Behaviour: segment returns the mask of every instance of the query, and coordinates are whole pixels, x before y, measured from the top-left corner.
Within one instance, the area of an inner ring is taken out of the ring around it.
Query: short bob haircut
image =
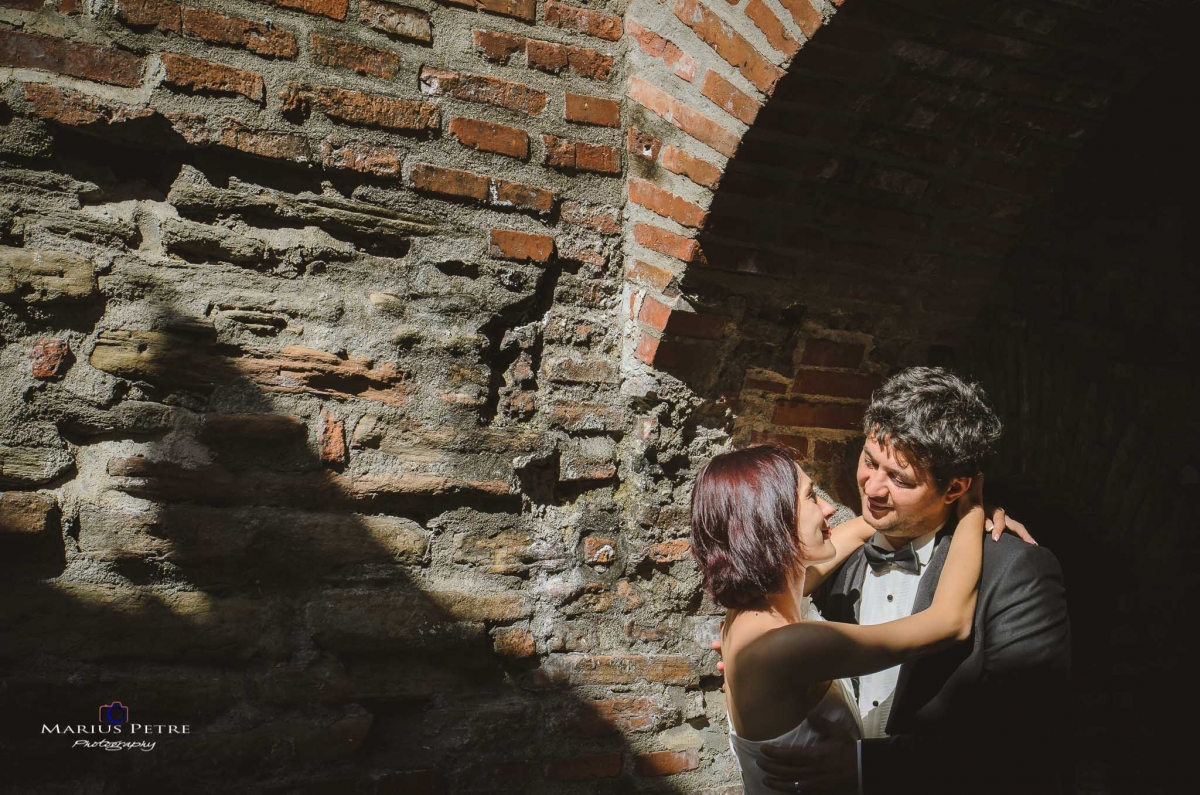
[[[703,574],[705,586],[717,604],[733,610],[761,606],[768,595],[784,590],[800,562],[801,554],[796,532],[798,475],[792,455],[786,448],[773,445],[758,445],[714,456],[701,470],[694,485],[691,501],[691,531],[692,552]]]

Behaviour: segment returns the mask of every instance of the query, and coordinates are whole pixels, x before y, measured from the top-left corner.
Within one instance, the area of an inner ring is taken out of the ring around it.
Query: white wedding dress
[[[775,745],[786,747],[810,747],[821,739],[820,733],[810,727],[807,718],[793,729],[777,737],[762,741],[753,741],[737,736],[730,722],[729,729],[731,750],[738,761],[741,772],[745,795],[779,795],[776,791],[768,788],[762,783],[766,774],[756,763],[762,756],[762,746]],[[853,688],[849,679],[839,679],[831,682],[825,694],[810,712],[840,725],[857,740],[862,736],[861,722],[853,693]],[[803,602],[803,619],[811,621],[825,620],[807,596]]]

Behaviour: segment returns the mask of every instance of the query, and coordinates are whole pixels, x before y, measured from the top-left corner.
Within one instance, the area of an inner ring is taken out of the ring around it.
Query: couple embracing
[[[764,444],[716,456],[700,471],[692,496],[692,545],[710,595],[728,611],[719,644],[725,673],[731,748],[739,764],[746,795],[777,792],[1061,794],[1068,786],[1063,720],[1070,666],[1069,626],[1061,570],[1053,554],[1035,544],[1020,524],[982,506],[983,467],[1000,436],[1000,424],[981,389],[940,368],[911,368],[892,377],[874,393],[864,419],[865,443],[856,469],[863,515],[830,530],[832,507],[785,449]]]

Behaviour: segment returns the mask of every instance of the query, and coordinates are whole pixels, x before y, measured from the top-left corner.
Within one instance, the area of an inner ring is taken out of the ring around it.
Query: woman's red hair
[[[801,558],[796,531],[798,474],[792,455],[786,448],[773,445],[758,445],[714,456],[701,470],[694,485],[691,501],[692,552],[703,574],[705,586],[716,603],[727,608],[746,608],[760,605],[766,596],[785,589]]]

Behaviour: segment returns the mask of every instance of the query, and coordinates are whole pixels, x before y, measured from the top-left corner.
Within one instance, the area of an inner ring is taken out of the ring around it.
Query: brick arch
[[[1109,100],[1148,67],[1167,18],[1158,13],[1134,19],[1097,3],[1034,9],[1014,2],[812,5],[760,0],[730,4],[675,1],[633,4],[625,20],[629,51],[626,264],[629,369],[674,376],[693,394],[738,409],[723,420],[736,441],[778,437],[800,449],[829,485],[844,481],[857,420],[874,384],[893,367],[927,363],[951,363],[988,301],[1007,258],[1025,242],[1025,222],[1045,206],[1091,134],[1105,122]]]
[[[722,318],[694,312],[680,298],[680,281],[688,267],[705,256],[696,236],[702,229],[726,168],[798,52],[832,16],[843,0],[754,0],[706,4],[698,0],[635,0],[626,12],[624,25],[628,48],[626,147],[628,154],[626,178],[628,200],[625,227],[628,257],[624,275],[629,289],[628,314],[635,324],[631,355],[650,366],[673,363],[674,353],[659,350],[663,334],[706,339],[720,338]]]

